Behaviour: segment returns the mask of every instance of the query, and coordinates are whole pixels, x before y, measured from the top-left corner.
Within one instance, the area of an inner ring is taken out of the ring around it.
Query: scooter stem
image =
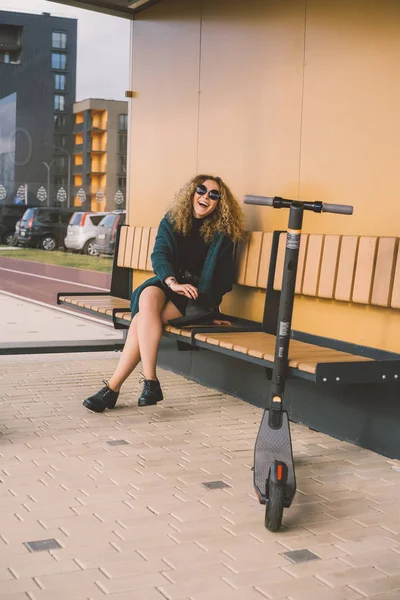
[[[278,317],[274,363],[272,377],[269,418],[269,427],[276,429],[282,427],[282,404],[288,368],[288,359],[291,325],[292,320],[299,251],[304,210],[302,206],[293,202],[290,206],[282,284],[281,294]]]

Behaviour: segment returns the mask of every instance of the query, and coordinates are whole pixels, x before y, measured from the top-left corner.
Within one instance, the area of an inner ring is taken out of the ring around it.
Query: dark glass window
[[[65,129],[66,125],[66,117],[64,116],[58,115],[54,115],[54,127],[56,131],[59,131]]]
[[[128,119],[128,115],[124,114],[120,114],[119,117],[119,130],[122,131],[126,131],[127,129]]]
[[[53,31],[52,34],[52,46],[53,48],[66,49],[67,45],[67,33],[58,31]]]
[[[54,160],[54,164],[56,168],[62,169],[66,167],[66,157],[64,156],[55,156]]]
[[[66,186],[67,182],[67,178],[65,177],[54,177],[54,185],[58,187],[58,186],[62,187]]]
[[[125,189],[126,187],[126,178],[124,177],[119,177],[118,180],[118,189]]]
[[[58,221],[58,217],[57,212],[44,209],[39,209],[37,212],[36,216],[38,221],[46,223],[57,223]]]
[[[126,154],[127,152],[127,136],[125,135],[120,135],[119,138],[119,153],[122,154]]]
[[[54,75],[55,79],[55,90],[60,91],[65,91],[66,87],[66,76],[63,74],[56,74]]]
[[[53,52],[51,56],[51,65],[52,69],[62,70],[66,70],[66,65],[67,59],[66,55],[61,53],[57,53]]]
[[[58,147],[59,148],[66,148],[67,136],[63,135],[55,135],[54,138],[54,145]]]
[[[127,157],[122,155],[123,156],[119,156],[119,172],[122,173],[126,173]]]
[[[63,111],[65,110],[65,97],[62,95],[55,95],[54,98],[54,110]]]
[[[93,225],[98,226],[100,222],[103,218],[103,215],[99,216],[95,215],[97,216],[90,216],[90,219]]]

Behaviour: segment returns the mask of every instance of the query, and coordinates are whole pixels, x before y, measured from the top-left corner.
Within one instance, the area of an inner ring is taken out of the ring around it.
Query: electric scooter
[[[256,440],[254,459],[254,485],[260,504],[266,504],[265,525],[268,530],[275,532],[281,528],[284,508],[290,507],[296,492],[296,484],[288,412],[282,408],[286,380],[288,375],[288,357],[300,242],[304,210],[309,210],[317,213],[326,212],[348,215],[353,214],[353,206],[329,204],[319,202],[303,202],[277,197],[268,197],[245,195],[244,204],[262,205],[277,208],[290,208],[282,285],[279,307],[274,363],[272,375],[269,408],[265,409]]]

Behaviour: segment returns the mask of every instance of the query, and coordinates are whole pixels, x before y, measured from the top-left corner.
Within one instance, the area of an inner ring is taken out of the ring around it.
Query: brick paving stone
[[[354,589],[358,589],[358,582],[362,582],[362,585],[368,586],[369,592],[371,589],[370,585],[373,586],[373,582],[370,580],[386,580],[390,578],[373,566],[366,567],[349,568],[345,570],[335,571],[328,573],[320,573],[316,574],[316,577],[327,584],[334,587],[338,585],[347,584],[345,585],[353,584]],[[389,589],[384,587],[386,583],[383,583],[383,589]],[[400,576],[399,578],[398,577],[400,583]]]
[[[368,597],[368,595],[373,596],[381,593],[392,592],[397,591],[398,597],[399,599],[400,595],[400,575],[395,575],[393,576],[384,576],[379,578],[377,577],[372,578],[368,581],[364,580],[354,581],[352,583],[352,588]]]
[[[360,600],[365,597],[354,590],[346,586],[341,586],[334,589],[318,590],[319,591],[309,592],[310,591],[305,592],[295,593],[287,596],[288,600]],[[374,600],[378,600],[376,596]]]

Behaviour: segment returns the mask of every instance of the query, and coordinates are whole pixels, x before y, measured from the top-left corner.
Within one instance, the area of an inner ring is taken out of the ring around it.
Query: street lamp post
[[[48,163],[43,161],[43,163],[47,169],[47,190],[48,206],[50,206],[50,168],[53,163],[53,160],[50,164],[50,166]]]
[[[47,145],[67,154],[68,156],[68,174],[67,179],[68,177],[67,186],[67,196],[68,198],[67,207],[70,208],[70,192],[71,172],[71,157],[70,152],[65,149],[55,145],[47,143],[44,144]]]

